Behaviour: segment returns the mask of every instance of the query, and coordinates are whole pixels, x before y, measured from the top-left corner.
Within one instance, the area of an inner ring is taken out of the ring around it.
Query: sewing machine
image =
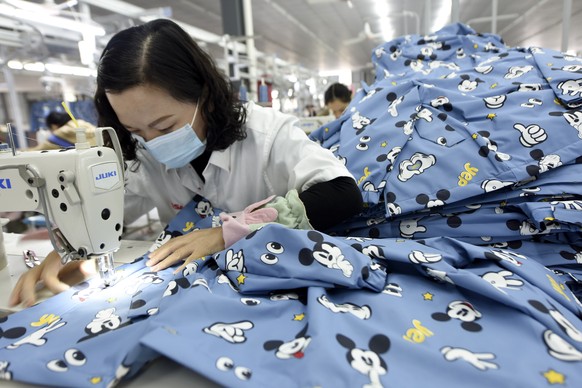
[[[51,243],[60,256],[63,264],[71,260],[88,259],[95,258],[97,272],[106,285],[111,285],[115,280],[113,253],[119,249],[123,225],[123,199],[124,193],[123,162],[120,145],[115,132],[112,128],[97,128],[96,133],[97,146],[91,147],[85,138],[84,131],[81,127],[77,132],[77,141],[74,148],[45,151],[16,151],[9,129],[10,145],[0,143],[0,212],[19,211],[31,211],[42,213],[45,217]],[[106,130],[112,141],[114,148],[104,147],[103,134]]]

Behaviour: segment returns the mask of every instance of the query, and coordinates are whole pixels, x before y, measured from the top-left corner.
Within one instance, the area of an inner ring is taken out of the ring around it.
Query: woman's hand
[[[199,258],[211,255],[225,248],[221,227],[196,230],[188,234],[170,239],[170,240],[150,254],[146,265],[151,267],[151,270],[155,272],[165,269],[180,261],[184,261],[183,265],[174,272],[178,272],[188,263]]]
[[[39,265],[32,268],[21,275],[10,296],[9,301],[10,306],[14,306],[21,304],[25,307],[29,307],[35,304],[37,299],[37,284],[41,283],[52,292],[56,294],[69,289],[71,285],[75,284],[95,274],[94,265],[93,260],[77,261],[72,261],[62,266],[61,259],[59,255],[56,251],[51,251]]]

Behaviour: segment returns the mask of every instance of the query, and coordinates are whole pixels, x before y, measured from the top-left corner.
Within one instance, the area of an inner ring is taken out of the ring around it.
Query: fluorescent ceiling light
[[[62,64],[37,62],[25,63],[16,60],[12,60],[7,62],[7,66],[11,69],[16,70],[23,70],[35,72],[42,72],[47,71],[54,74],[80,76],[87,77],[91,76],[96,77],[96,70],[86,67],[66,65]]]
[[[60,28],[85,34],[89,34],[97,36],[104,36],[105,32],[104,28],[98,25],[85,22],[78,22],[70,19],[27,11],[11,7],[4,4],[0,4],[0,15],[42,25]]]

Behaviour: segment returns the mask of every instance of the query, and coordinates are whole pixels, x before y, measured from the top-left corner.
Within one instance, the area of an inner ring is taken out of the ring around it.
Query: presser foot
[[[115,272],[114,262],[112,253],[108,253],[98,257],[95,261],[96,265],[96,269],[99,275],[100,279],[104,282],[105,286],[109,286],[114,284],[116,279]]]

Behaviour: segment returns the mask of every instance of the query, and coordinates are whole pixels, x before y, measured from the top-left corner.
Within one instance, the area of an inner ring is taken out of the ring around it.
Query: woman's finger
[[[49,261],[45,263],[45,267],[41,275],[41,279],[44,283],[47,288],[52,292],[56,294],[66,290],[71,287],[67,284],[62,282],[59,278],[59,271],[64,267],[59,260],[54,259]]]

